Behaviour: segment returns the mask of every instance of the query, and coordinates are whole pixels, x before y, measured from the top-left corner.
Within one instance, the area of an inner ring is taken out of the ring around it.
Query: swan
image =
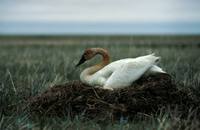
[[[85,69],[81,72],[80,77],[81,82],[91,86],[100,87],[104,89],[114,90],[112,89],[114,89],[127,87],[131,85],[131,84],[142,76],[157,73],[166,73],[166,72],[156,65],[161,57],[157,57],[153,54],[142,56],[135,58],[127,58],[119,60],[110,63],[109,64],[110,58],[109,54],[107,50],[102,48],[89,48],[84,51],[84,52],[80,60],[76,66],[77,67],[84,63],[86,61],[91,59],[97,55],[101,55],[103,59],[100,63]]]

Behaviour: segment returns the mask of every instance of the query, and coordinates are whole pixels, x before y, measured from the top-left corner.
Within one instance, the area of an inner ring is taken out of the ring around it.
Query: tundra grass
[[[91,65],[96,62],[100,62],[98,56],[79,68],[75,68],[75,65],[79,60],[84,49],[90,47],[102,47],[108,49],[110,53],[112,61],[117,60],[122,58],[142,56],[153,52],[162,57],[161,61],[159,64],[162,68],[172,76],[179,89],[183,89],[187,91],[198,100],[200,95],[200,49],[199,45],[186,45],[182,46],[176,45],[145,45],[123,44],[95,44],[95,40],[93,44],[74,44],[71,40],[72,44],[32,44],[26,45],[26,43],[18,45],[19,44],[0,44],[0,129],[31,129],[35,130],[42,129],[56,129],[60,130],[65,129],[83,129],[87,130],[102,129],[126,129],[149,130],[158,129],[162,130],[167,129],[198,129],[200,126],[200,121],[189,114],[187,118],[182,119],[176,110],[168,110],[162,111],[153,115],[138,114],[132,122],[121,121],[117,122],[112,122],[108,121],[107,125],[102,125],[93,121],[82,121],[80,116],[72,120],[71,120],[66,117],[61,118],[55,117],[50,118],[44,117],[39,117],[35,116],[31,118],[27,113],[20,111],[17,105],[20,104],[29,97],[41,93],[50,87],[56,84],[62,84],[69,81],[79,79],[80,72],[87,66]],[[190,106],[188,106],[188,111],[191,111]]]

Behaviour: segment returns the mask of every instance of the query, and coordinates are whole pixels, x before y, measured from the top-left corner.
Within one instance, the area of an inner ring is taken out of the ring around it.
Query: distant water
[[[200,34],[200,23],[198,22],[184,22],[180,23],[176,22],[154,23],[122,23],[112,22],[114,23],[108,22],[95,23],[71,22],[58,22],[54,23],[36,22],[0,22],[0,34],[39,34],[37,35],[44,34],[75,34]]]

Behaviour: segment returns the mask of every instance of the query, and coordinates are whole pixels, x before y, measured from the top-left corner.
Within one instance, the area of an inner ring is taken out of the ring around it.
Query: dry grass
[[[122,118],[126,119],[126,121],[130,121],[134,119],[134,118],[137,113],[141,113],[145,115],[154,114],[161,108],[168,107],[173,107],[177,106],[179,108],[181,115],[186,114],[187,110],[188,109],[184,109],[189,105],[200,112],[198,106],[199,102],[197,102],[190,97],[187,93],[182,91],[178,89],[171,79],[170,75],[164,74],[158,74],[145,77],[143,77],[136,82],[131,86],[127,88],[112,91],[99,88],[95,88],[83,84],[79,81],[72,81],[63,85],[57,85],[52,87],[43,93],[39,95],[30,98],[24,106],[26,108],[23,110],[27,110],[35,115],[36,114],[40,116],[49,116],[53,117],[58,116],[60,117],[68,115],[69,118],[72,119],[77,116],[81,115],[85,119],[92,119],[98,121],[105,122],[109,122],[118,121]]]
[[[67,115],[64,117],[42,117],[35,115],[32,116],[21,108],[15,106],[23,105],[26,100],[33,96],[38,95],[48,90],[50,86],[52,86],[65,83],[70,81],[79,79],[79,75],[83,68],[97,61],[99,59],[96,59],[84,65],[79,69],[75,71],[74,66],[78,61],[83,50],[88,47],[102,47],[106,48],[110,51],[112,59],[113,60],[129,57],[135,57],[154,52],[162,57],[161,63],[159,65],[171,75],[174,83],[177,85],[178,90],[186,92],[188,96],[192,98],[195,102],[199,102],[200,92],[200,57],[199,44],[191,45],[188,44],[183,46],[178,44],[174,45],[153,45],[154,41],[145,39],[143,43],[148,45],[136,45],[131,43],[131,39],[128,44],[112,44],[112,41],[107,38],[97,40],[99,43],[103,42],[104,44],[96,44],[95,39],[91,40],[91,44],[87,44],[81,40],[76,44],[49,45],[37,44],[25,45],[25,43],[18,45],[0,45],[0,129],[78,129],[134,129],[142,130],[147,129],[195,129],[199,128],[200,124],[198,117],[198,110],[192,108],[191,102],[185,105],[183,103],[187,100],[182,100],[184,107],[165,107],[165,109],[161,106],[158,111],[153,114],[140,112],[136,113],[131,122],[126,122],[126,119],[121,118],[118,123],[113,123],[108,121],[107,125],[98,124],[91,120],[86,122],[82,120],[82,116],[77,116],[72,120],[69,119]],[[158,38],[155,42],[162,43],[167,39],[163,40]],[[175,100],[179,98],[176,95],[170,97]],[[194,39],[194,42],[199,43],[198,39]],[[182,113],[182,108],[184,108],[186,112]],[[182,37],[181,41],[184,41],[184,37]],[[189,43],[192,41],[185,40]]]

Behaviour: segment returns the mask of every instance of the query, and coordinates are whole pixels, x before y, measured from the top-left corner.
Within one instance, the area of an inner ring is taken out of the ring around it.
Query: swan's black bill
[[[86,60],[84,56],[82,56],[80,60],[76,66],[77,67],[84,63]]]

